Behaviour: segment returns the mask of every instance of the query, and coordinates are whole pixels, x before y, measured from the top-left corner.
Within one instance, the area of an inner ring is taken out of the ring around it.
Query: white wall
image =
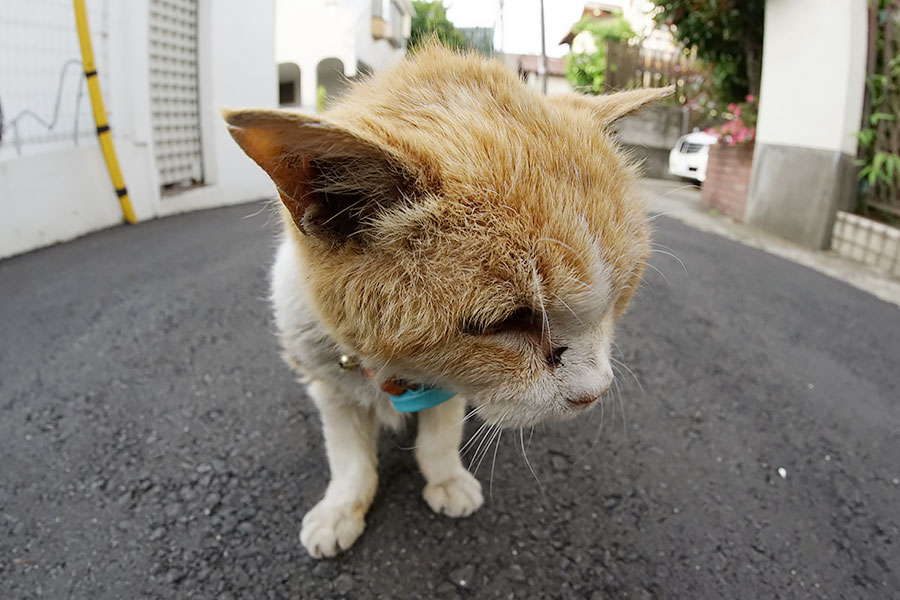
[[[200,0],[199,38],[201,122],[205,185],[179,194],[161,196],[154,154],[149,94],[148,31],[148,0],[91,0],[92,36],[98,66],[117,155],[139,221],[196,209],[237,203],[272,196],[275,190],[267,177],[231,140],[218,114],[218,106],[245,107],[277,107],[277,69],[274,44],[274,1],[231,0],[226,3]],[[77,147],[65,141],[30,149],[25,157],[0,155],[0,259],[120,223],[122,214],[95,137],[91,134]],[[71,36],[63,54],[81,57]],[[60,15],[61,22],[75,22],[69,15]],[[26,62],[32,54],[38,58],[42,53],[24,53]],[[5,85],[4,95],[12,88]]]
[[[866,63],[866,0],[834,0],[824,3],[819,0],[769,0],[766,4],[763,67],[757,140],[762,143],[838,151],[855,156],[857,145],[855,134],[859,129],[862,110]]]
[[[355,29],[356,21],[350,6],[345,6],[346,2],[330,2],[326,0],[276,0],[276,58],[278,63],[295,63],[301,68],[301,107],[308,111],[314,111],[316,106],[316,90],[317,86],[316,67],[323,58],[336,58],[342,61],[345,75],[349,77],[355,74],[357,58]]]
[[[295,63],[301,68],[301,109],[309,111],[316,110],[316,68],[320,61],[327,58],[337,58],[343,62],[345,76],[350,77],[356,74],[357,64],[360,60],[376,71],[380,70],[400,60],[405,55],[406,47],[396,48],[387,40],[377,40],[372,37],[372,0],[276,0],[276,55],[278,63]]]
[[[574,90],[570,82],[564,76],[554,75],[548,75],[547,80],[547,95],[571,94]],[[539,92],[542,92],[542,78],[536,73],[531,72],[527,74],[525,82],[528,86]]]

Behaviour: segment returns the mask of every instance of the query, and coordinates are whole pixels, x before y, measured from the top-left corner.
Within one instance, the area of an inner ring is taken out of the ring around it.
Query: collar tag
[[[407,390],[399,395],[389,395],[394,408],[399,412],[406,413],[418,412],[438,405],[448,400],[457,394],[440,388],[424,388],[416,390]]]

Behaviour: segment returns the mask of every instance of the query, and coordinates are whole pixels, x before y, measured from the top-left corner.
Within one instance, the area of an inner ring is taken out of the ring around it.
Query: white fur
[[[364,518],[374,495],[377,484],[376,441],[379,427],[386,426],[396,429],[402,425],[404,416],[393,409],[387,397],[358,369],[348,371],[340,368],[338,361],[340,355],[353,349],[340,348],[324,330],[310,300],[305,284],[304,268],[293,247],[287,240],[279,247],[272,273],[272,300],[286,360],[298,371],[320,413],[331,478],[324,496],[304,517],[300,538],[309,553],[315,558],[330,557],[349,548],[364,531]],[[427,483],[422,495],[433,510],[451,517],[466,517],[483,505],[481,484],[463,467],[458,450],[462,435],[465,400],[457,397],[419,414],[419,428],[416,445],[416,457]]]
[[[364,531],[365,516],[377,487],[376,440],[380,427],[401,428],[405,416],[395,411],[386,395],[359,369],[343,370],[337,361],[342,353],[356,355],[353,348],[340,347],[325,329],[310,297],[304,266],[295,247],[287,239],[280,245],[272,272],[272,298],[276,321],[287,362],[299,373],[320,413],[331,478],[323,498],[304,517],[300,539],[311,555],[317,558],[333,556],[349,548]],[[607,310],[609,290],[608,269],[598,267],[583,306],[571,306],[567,312],[548,315],[549,335],[568,348],[558,369],[546,370],[525,389],[502,388],[470,391],[449,381],[448,387],[474,399],[484,419],[520,427],[549,417],[564,418],[578,414],[590,406],[570,403],[582,397],[599,397],[609,388],[613,377],[609,357],[614,320]],[[419,429],[416,442],[416,457],[426,482],[422,495],[433,511],[452,517],[466,517],[483,505],[482,485],[463,467],[459,454],[466,402],[459,396],[419,414]],[[497,343],[521,343],[512,337]]]

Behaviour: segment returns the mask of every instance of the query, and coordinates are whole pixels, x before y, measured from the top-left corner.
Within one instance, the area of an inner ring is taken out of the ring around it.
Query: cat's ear
[[[367,222],[382,210],[413,196],[416,190],[417,175],[394,150],[320,117],[285,111],[265,110],[222,111],[230,133],[246,153],[265,170],[275,183],[281,199],[301,231],[330,243],[340,243],[363,231]]]
[[[600,123],[609,124],[633,112],[650,103],[670,95],[674,92],[674,85],[662,88],[643,88],[627,91],[595,96],[571,94],[548,97],[548,100],[564,109],[585,110],[591,112]]]

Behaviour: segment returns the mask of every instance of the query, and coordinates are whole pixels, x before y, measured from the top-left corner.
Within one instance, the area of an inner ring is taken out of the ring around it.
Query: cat
[[[671,92],[667,89],[644,89],[599,96],[540,96],[499,62],[430,45],[356,86],[320,116],[273,110],[236,110],[222,113],[235,140],[272,178],[279,193],[285,232],[272,269],[272,303],[285,359],[300,375],[320,413],[331,477],[323,498],[304,516],[300,539],[312,557],[329,557],[349,548],[364,531],[364,519],[376,489],[376,439],[381,426],[399,427],[405,418],[388,399],[417,388],[447,390],[451,398],[419,412],[415,454],[426,482],[422,496],[433,511],[453,517],[468,516],[484,503],[480,483],[461,463],[459,451],[467,400],[486,422],[512,428],[584,414],[607,390],[613,379],[609,352],[615,326],[638,286],[650,251],[650,227],[636,187],[636,167],[613,141],[609,128],[615,120]]]

